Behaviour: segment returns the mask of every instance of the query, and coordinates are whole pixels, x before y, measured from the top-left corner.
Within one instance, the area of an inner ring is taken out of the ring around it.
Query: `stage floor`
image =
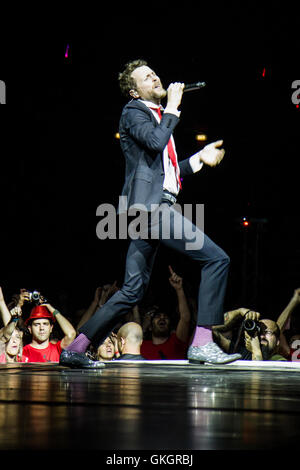
[[[74,370],[51,364],[0,365],[0,450],[66,450],[172,450],[176,451],[242,449],[296,449],[300,441],[300,372],[299,363],[249,363],[242,361],[226,366],[189,365],[186,361],[164,361],[152,363],[107,363],[103,370]]]

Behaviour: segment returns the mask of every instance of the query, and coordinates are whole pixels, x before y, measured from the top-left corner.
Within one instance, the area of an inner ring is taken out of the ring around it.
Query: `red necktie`
[[[180,174],[176,156],[175,152],[171,138],[170,138],[167,145],[168,153],[170,159],[174,168],[176,176],[177,181],[180,188],[181,189],[182,187],[180,178]],[[160,108],[150,108],[157,112],[160,119],[162,118],[162,116]]]

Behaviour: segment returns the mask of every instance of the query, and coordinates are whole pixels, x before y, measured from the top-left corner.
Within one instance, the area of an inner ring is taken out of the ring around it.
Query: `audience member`
[[[128,322],[121,327],[118,332],[117,335],[118,346],[120,354],[119,360],[146,360],[141,354],[141,345],[143,341],[143,334],[142,327],[138,323],[132,322]]]
[[[19,317],[18,324],[22,326],[25,325],[21,317],[22,313],[22,308],[25,302],[25,301],[29,301],[30,295],[27,290],[22,288],[18,294],[14,294],[12,300],[8,303],[6,307],[1,310],[1,305],[0,307],[2,320],[5,327],[11,321],[12,317]],[[1,296],[3,300],[0,300],[0,304],[4,302],[3,294],[1,290],[0,298]]]
[[[135,306],[123,325],[119,324],[117,336],[113,331],[98,347],[93,356],[98,361],[110,361],[116,359],[158,360],[163,359],[185,359],[191,333],[191,315],[188,301],[183,286],[183,281],[169,265],[170,276],[169,281],[176,293],[178,305],[179,319],[175,329],[171,330],[171,316],[156,305],[144,317],[142,330],[139,307]],[[0,286],[0,312],[4,327],[0,331],[0,363],[13,362],[59,362],[60,353],[75,339],[76,332],[70,321],[47,302],[34,307],[25,323],[31,336],[30,343],[23,347],[22,310],[24,303],[30,301],[30,293],[25,289],[14,295],[12,301],[7,306]],[[300,303],[300,287],[294,291],[288,304],[279,316],[276,322],[270,319],[261,319],[261,314],[242,307],[224,314],[224,325],[213,326],[214,339],[225,352],[230,353],[239,352],[244,360],[300,360],[300,330],[295,327],[296,321],[291,328],[292,313]],[[80,320],[77,329],[91,317],[99,306],[103,305],[117,289],[116,281],[112,284],[107,284],[96,289],[93,301]],[[52,341],[51,334],[56,320],[64,336],[61,340]],[[248,332],[244,326],[244,320],[252,320],[256,326],[255,332]],[[148,326],[151,336],[146,340],[146,330]]]
[[[298,320],[298,316],[292,316],[292,314],[296,308],[300,305],[300,287],[294,290],[293,295],[285,308],[278,318],[277,321],[281,331],[280,342],[279,350],[282,355],[290,360],[299,360],[294,352],[299,349],[300,342],[296,343],[300,337],[300,330],[299,321],[293,321]]]
[[[3,328],[0,335],[0,344],[1,342],[0,350],[3,351],[0,355],[0,363],[28,362],[28,358],[22,354],[23,346],[22,340],[23,332],[16,327],[16,322],[13,321]]]
[[[68,320],[57,310],[49,304],[36,305],[32,310],[29,317],[25,322],[28,327],[29,331],[32,336],[31,343],[27,345],[23,348],[23,354],[27,357],[29,362],[59,362],[59,358],[62,351],[64,349],[73,341],[76,335],[76,331]],[[50,337],[53,327],[54,321],[57,321],[64,334],[64,338],[54,344],[50,342]]]
[[[224,351],[231,353],[237,352],[241,354],[243,360],[266,360],[281,361],[286,360],[282,355],[278,354],[278,350],[280,341],[280,329],[278,325],[275,321],[268,319],[260,319],[260,313],[244,308],[240,308],[226,313],[224,317],[224,325],[214,326],[213,331],[214,339]]]
[[[252,336],[246,332],[245,335],[245,344],[246,348],[251,354],[251,360],[259,360],[282,361],[286,361],[286,358],[279,354],[280,334],[280,329],[278,325],[275,321],[268,319],[263,319],[259,321],[259,331],[257,335]]]
[[[295,289],[292,297],[286,307],[278,317],[276,322],[270,319],[260,320],[260,314],[256,312],[252,312],[247,309],[242,308],[225,314],[225,321],[223,326],[214,327],[214,333],[215,339],[224,350],[241,352],[244,359],[254,360],[254,356],[258,360],[298,360],[295,353],[300,343],[296,344],[297,336],[297,330],[293,330],[285,336],[284,331],[288,329],[291,318],[291,314],[300,303],[300,288]],[[249,336],[246,331],[242,329],[241,320],[243,316],[248,319],[257,320],[260,332],[253,336]],[[239,328],[235,327],[239,321]]]
[[[113,333],[111,333],[98,347],[95,356],[97,361],[110,361],[119,357],[120,357],[120,354],[118,350],[117,341],[117,336]]]
[[[6,305],[1,286],[0,288],[0,308],[1,316],[2,320],[5,325],[0,331],[0,363],[27,362],[27,358],[25,358],[22,354],[23,345],[22,340],[23,332],[17,328],[17,323],[19,319],[19,315],[21,310],[19,306],[14,308],[14,316],[12,317],[11,313]]]
[[[151,311],[151,325],[151,340],[144,340],[141,347],[141,354],[147,359],[157,360],[162,359],[185,359],[190,335],[190,312],[183,287],[183,279],[174,272],[171,266],[169,266],[170,274],[169,282],[174,289],[177,295],[179,319],[175,332],[171,332],[171,323],[169,315],[158,308]]]

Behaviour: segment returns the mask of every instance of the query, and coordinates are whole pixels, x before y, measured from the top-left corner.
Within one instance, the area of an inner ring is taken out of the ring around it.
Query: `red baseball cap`
[[[29,322],[30,321],[36,319],[47,318],[53,321],[54,323],[55,319],[52,314],[48,309],[46,306],[40,305],[36,305],[32,310],[28,319],[27,318],[25,322],[26,326]]]

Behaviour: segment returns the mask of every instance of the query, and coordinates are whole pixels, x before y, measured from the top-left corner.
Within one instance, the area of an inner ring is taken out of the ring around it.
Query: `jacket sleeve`
[[[160,124],[155,125],[147,112],[139,109],[128,109],[126,113],[123,117],[123,122],[125,130],[128,134],[131,137],[139,144],[144,147],[153,152],[162,153],[169,140],[171,135],[179,120],[177,116],[169,113],[163,114]]]
[[[179,162],[180,174],[182,177],[190,175],[194,173],[194,172],[190,164],[190,158],[188,158]]]

